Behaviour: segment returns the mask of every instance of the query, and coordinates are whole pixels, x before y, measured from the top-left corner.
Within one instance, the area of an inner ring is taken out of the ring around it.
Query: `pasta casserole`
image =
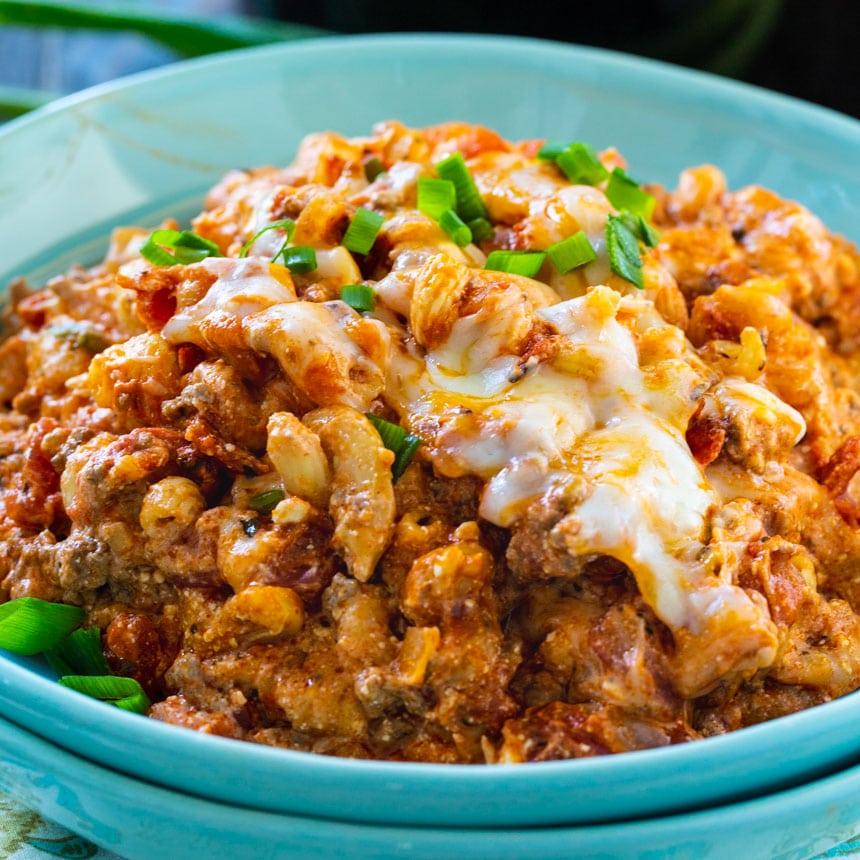
[[[860,335],[860,255],[801,205],[757,186],[732,190],[715,166],[686,168],[673,191],[635,181],[616,149],[596,153],[586,142],[509,141],[487,128],[456,122],[416,130],[391,120],[356,139],[322,132],[305,138],[291,166],[231,171],[211,192],[188,230],[171,221],[154,230],[118,227],[102,264],[72,269],[39,289],[11,283],[0,350],[0,603],[27,597],[80,607],[114,674],[135,678],[151,701],[150,717],[203,732],[291,749],[358,758],[461,763],[528,762],[625,752],[724,733],[826,702],[860,687]]]

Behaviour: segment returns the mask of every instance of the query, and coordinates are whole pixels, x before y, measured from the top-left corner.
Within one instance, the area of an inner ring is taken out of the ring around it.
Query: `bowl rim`
[[[794,858],[798,846],[785,844],[785,810],[801,810],[799,826],[805,847],[819,852],[854,836],[859,826],[844,812],[845,798],[858,797],[860,765],[855,762],[841,771],[765,795],[701,809],[636,820],[538,828],[462,828],[439,825],[417,829],[404,824],[335,820],[275,813],[187,795],[78,758],[64,748],[0,718],[0,749],[0,762],[11,759],[18,770],[26,757],[25,788],[44,815],[61,812],[60,822],[111,850],[125,837],[89,801],[94,795],[120,798],[125,807],[135,803],[135,823],[139,820],[138,808],[163,814],[165,806],[187,829],[190,820],[193,835],[214,820],[231,835],[250,828],[252,837],[270,844],[279,857],[319,857],[320,839],[342,848],[346,857],[392,856],[392,846],[397,846],[397,856],[436,858],[456,849],[435,840],[457,839],[457,850],[470,846],[468,856],[518,858],[537,856],[565,858],[580,854],[582,838],[586,844],[584,855],[595,860],[622,856],[650,860],[655,856],[654,841],[667,851],[681,842],[699,857],[707,845],[701,841],[702,833],[725,839],[726,815],[734,827],[743,826],[754,844],[763,828],[769,829],[763,850],[790,849]],[[46,789],[47,777],[52,778],[58,767],[73,774],[72,802]],[[131,833],[133,839],[146,841],[146,857],[151,856],[152,834],[143,824]],[[298,836],[296,847],[285,840]],[[724,850],[707,856],[726,857]],[[814,831],[810,832],[809,818],[815,819]],[[856,798],[849,808],[860,808]],[[4,754],[4,745],[13,750]]]

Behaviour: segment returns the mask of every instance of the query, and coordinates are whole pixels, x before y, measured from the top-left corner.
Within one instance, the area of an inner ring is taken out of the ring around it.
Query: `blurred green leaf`
[[[56,94],[37,90],[16,87],[0,86],[0,119],[9,119],[17,117],[46,104],[56,97]]]
[[[702,69],[715,73],[737,77],[741,77],[768,41],[783,11],[784,0],[706,0],[706,2],[692,5],[676,23],[646,44],[623,46],[628,50],[671,62]]]
[[[101,30],[128,30],[147,36],[187,57],[200,56],[225,50],[326,35],[329,31],[307,25],[258,20],[236,16],[220,16],[209,18],[179,14],[165,9],[147,11],[132,3],[112,2],[102,4],[51,2],[43,0],[0,0],[0,23],[37,27]]]

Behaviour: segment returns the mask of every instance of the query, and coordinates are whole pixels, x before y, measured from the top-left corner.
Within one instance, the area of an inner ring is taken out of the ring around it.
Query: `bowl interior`
[[[94,262],[105,249],[110,227],[123,223],[155,224],[168,213],[186,218],[201,207],[203,193],[230,167],[289,162],[303,134],[328,128],[349,135],[366,133],[376,120],[395,118],[416,126],[457,118],[487,125],[510,137],[580,138],[600,147],[618,146],[638,179],[672,184],[683,167],[710,161],[724,169],[732,187],[756,181],[809,206],[833,229],[860,240],[860,124],[822,109],[707,76],[610,53],[545,42],[499,38],[414,35],[327,39],[236,53],[180,65],[79,95],[0,130],[0,286],[19,274],[38,282],[74,262]],[[851,718],[855,697],[732,735],[686,746],[600,759],[507,768],[478,768],[341,761],[225,741],[147,721],[77,696],[40,677],[38,663],[0,655],[0,714],[87,758],[174,788],[239,805],[355,821],[465,827],[553,825],[632,818],[723,802],[790,785],[841,767],[860,753],[860,741]]]

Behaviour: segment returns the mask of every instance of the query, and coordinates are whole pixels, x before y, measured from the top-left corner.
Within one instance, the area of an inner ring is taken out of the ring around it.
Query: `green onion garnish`
[[[456,210],[460,217],[467,223],[477,218],[484,218],[489,220],[489,214],[475,183],[474,179],[465,162],[462,153],[457,152],[435,164],[440,178],[451,181],[454,185],[456,193]]]
[[[380,158],[373,156],[366,161],[364,165],[364,170],[367,181],[371,183],[383,173],[385,172],[385,168],[384,164]]]
[[[557,164],[571,182],[578,184],[595,185],[602,181],[609,175],[607,170],[599,159],[593,147],[583,142],[573,142],[561,153],[555,159]]]
[[[262,235],[267,232],[274,229],[280,229],[284,230],[286,235],[285,244],[290,240],[295,229],[295,222],[290,219],[285,219],[273,222],[264,227],[252,236],[242,247],[239,254],[240,259],[246,257],[251,248]]]
[[[408,434],[403,445],[395,454],[395,460],[392,466],[392,480],[395,484],[405,471],[412,459],[415,453],[422,443],[422,438],[411,434]]]
[[[494,228],[490,221],[484,218],[476,218],[468,222],[468,226],[472,234],[472,242],[479,243],[491,238],[494,234]]]
[[[282,248],[278,256],[282,257],[283,263],[290,272],[294,274],[306,274],[316,269],[317,265],[315,250],[309,246],[292,246]]]
[[[109,703],[121,709],[135,713],[144,714],[150,709],[151,702],[141,687],[136,693],[121,699],[111,700]]]
[[[438,221],[443,212],[456,208],[457,201],[455,184],[449,180],[424,177],[419,177],[417,185],[417,209]]]
[[[399,426],[368,412],[367,417],[377,430],[384,445],[396,455],[391,468],[393,483],[400,478],[422,442],[421,438],[411,434],[407,434],[405,430]]]
[[[620,216],[626,225],[636,237],[649,247],[656,247],[660,240],[660,233],[641,215],[635,215],[629,212],[622,212]]]
[[[546,141],[541,147],[537,154],[537,159],[555,161],[561,153],[565,151],[570,144],[566,142],[558,141]]]
[[[625,171],[617,167],[612,172],[606,187],[606,196],[615,208],[620,211],[625,210],[635,215],[640,215],[647,219],[651,217],[657,200],[641,188],[637,182],[627,175]]]
[[[375,305],[375,293],[372,287],[364,284],[347,284],[342,287],[340,293],[340,299],[357,311],[360,312],[368,312],[373,310]]]
[[[384,216],[365,208],[359,208],[352,219],[342,241],[342,245],[354,253],[365,255],[371,250],[384,220]]]
[[[151,703],[136,679],[113,675],[102,651],[101,631],[97,628],[77,629],[86,615],[81,608],[47,601],[32,597],[22,597],[0,605],[0,648],[28,656],[42,652],[48,662],[60,677],[60,685],[108,702],[121,708],[139,713],[146,713]]]
[[[180,231],[169,229],[160,229],[153,232],[141,248],[140,253],[147,261],[157,266],[187,265],[211,256],[218,257],[222,256],[218,245],[191,231]]]
[[[85,629],[77,629],[54,647],[45,651],[44,655],[49,664],[59,675],[110,675],[112,672],[105,659],[102,647],[101,630],[96,627]]]
[[[111,675],[101,676],[67,675],[59,679],[60,685],[127,710],[143,713],[149,708],[150,702],[137,681],[132,678]]]
[[[248,505],[251,509],[263,514],[271,514],[275,508],[285,497],[285,493],[279,489],[274,489],[262,492],[254,496],[249,500]]]
[[[442,213],[439,219],[439,224],[456,244],[461,247],[465,246],[471,243],[472,239],[472,233],[469,227],[453,209],[448,209]]]
[[[486,269],[526,276],[534,278],[538,273],[547,255],[542,251],[509,251],[497,250],[490,253],[485,264]]]
[[[553,245],[547,249],[547,254],[559,273],[564,274],[574,269],[592,262],[597,258],[597,254],[584,231],[580,230],[575,234]]]
[[[0,605],[0,648],[19,654],[27,656],[36,654],[54,647],[70,633],[81,624],[85,616],[84,611],[78,607],[49,602],[33,597],[21,597]]]
[[[644,284],[641,254],[638,241],[635,235],[625,223],[623,217],[610,215],[607,220],[606,233],[607,250],[612,271],[626,280],[632,283],[640,289],[644,289]]]

